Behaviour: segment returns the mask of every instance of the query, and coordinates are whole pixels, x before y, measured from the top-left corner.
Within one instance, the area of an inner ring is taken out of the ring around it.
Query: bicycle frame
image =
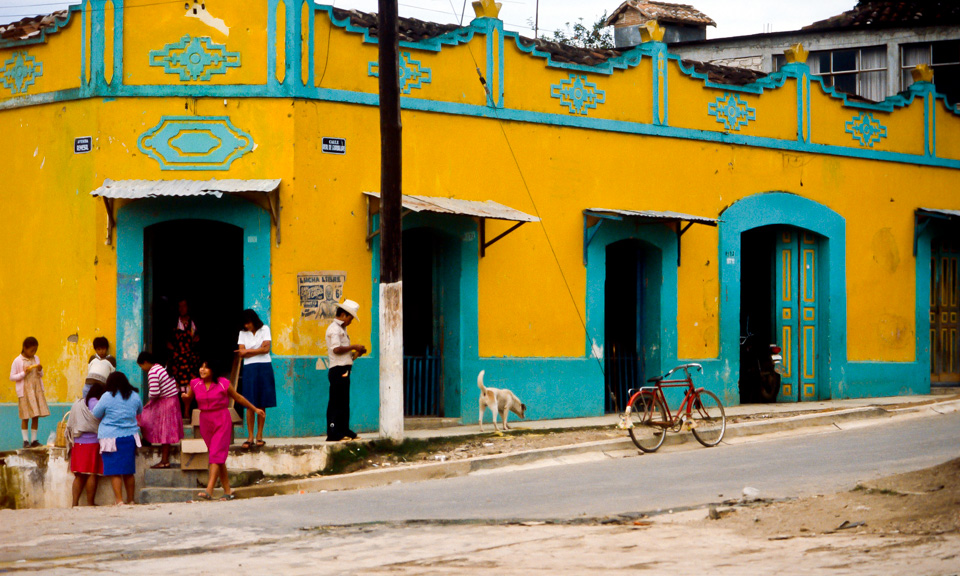
[[[651,424],[668,429],[675,427],[685,416],[690,417],[692,413],[693,399],[697,393],[703,391],[703,387],[695,388],[688,368],[695,368],[702,371],[702,367],[698,364],[686,364],[677,367],[665,374],[663,378],[659,379],[651,386],[644,386],[632,392],[625,410],[625,414],[629,415],[632,406],[637,397],[645,393],[652,393],[654,402],[659,398],[666,411],[665,422],[655,422]],[[675,414],[671,410],[662,388],[686,388],[683,399]],[[684,379],[668,379],[670,375],[682,369],[685,375]]]

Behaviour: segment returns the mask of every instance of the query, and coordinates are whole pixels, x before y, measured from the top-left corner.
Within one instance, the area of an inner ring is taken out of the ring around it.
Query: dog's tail
[[[481,370],[478,375],[477,382],[477,384],[480,390],[482,395],[486,392],[486,388],[484,385],[484,381],[483,377],[484,377],[485,370]]]

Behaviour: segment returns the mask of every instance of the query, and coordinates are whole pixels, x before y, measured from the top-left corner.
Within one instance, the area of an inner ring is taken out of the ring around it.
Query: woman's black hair
[[[157,364],[156,359],[152,353],[148,351],[142,351],[138,356],[137,361],[137,365],[147,363],[153,364]]]
[[[92,398],[100,399],[106,390],[105,384],[98,381],[93,381],[88,391],[86,396],[84,397],[84,401],[87,402]]]
[[[26,351],[28,348],[37,347],[38,345],[38,340],[34,337],[31,336],[24,339],[22,346],[22,351]]]
[[[216,382],[222,375],[222,370],[219,364],[209,358],[201,358],[200,367],[205,365],[211,372],[211,381]]]
[[[119,371],[115,371],[108,376],[105,386],[105,392],[109,392],[115,395],[118,393],[126,400],[130,398],[131,394],[135,392],[126,375]]]
[[[259,330],[264,324],[259,317],[255,311],[251,309],[247,309],[242,312],[241,319],[241,323],[244,328],[247,323],[252,323],[254,327],[254,331]]]

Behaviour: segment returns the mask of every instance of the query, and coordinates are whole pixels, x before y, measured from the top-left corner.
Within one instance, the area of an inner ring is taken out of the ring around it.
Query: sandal
[[[218,500],[223,501],[231,501],[236,499],[236,495],[235,494],[231,492],[230,494],[225,494]]]
[[[241,449],[246,450],[250,450],[254,444],[250,441],[246,441],[241,445]]]
[[[256,447],[260,448],[266,445],[266,443],[265,441],[261,439],[257,439],[255,442]]]
[[[150,467],[152,469],[169,469],[170,467],[170,463],[158,463]]]
[[[201,492],[197,494],[197,498],[200,500],[210,501],[214,498],[209,494],[205,492]]]

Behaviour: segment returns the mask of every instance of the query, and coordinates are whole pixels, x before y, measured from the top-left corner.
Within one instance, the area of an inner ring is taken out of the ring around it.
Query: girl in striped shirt
[[[177,383],[167,372],[164,367],[156,363],[154,356],[149,352],[142,352],[137,359],[138,365],[147,372],[149,402],[144,407],[139,423],[142,430],[144,439],[148,442],[161,445],[161,461],[151,468],[169,468],[170,445],[180,442],[183,436],[183,423],[180,412],[179,391]]]

